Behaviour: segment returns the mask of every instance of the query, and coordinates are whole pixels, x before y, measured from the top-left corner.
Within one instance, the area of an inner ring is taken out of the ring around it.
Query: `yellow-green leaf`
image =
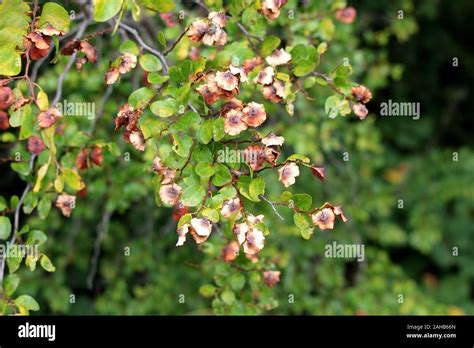
[[[65,183],[71,188],[75,190],[79,190],[84,189],[85,185],[80,175],[75,171],[69,168],[63,168],[62,171],[62,177]]]

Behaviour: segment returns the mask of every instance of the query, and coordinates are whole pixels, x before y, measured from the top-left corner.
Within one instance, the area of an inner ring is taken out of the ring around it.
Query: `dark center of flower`
[[[216,34],[216,33],[219,28],[215,23],[211,23],[208,30],[208,34],[212,35]]]
[[[239,124],[240,122],[240,118],[236,115],[232,116],[229,119],[230,123],[234,124],[235,125]]]
[[[323,221],[327,220],[328,216],[329,215],[325,212],[321,212],[319,220],[322,221]]]
[[[232,80],[234,76],[230,71],[226,71],[224,74],[224,78],[230,80]]]

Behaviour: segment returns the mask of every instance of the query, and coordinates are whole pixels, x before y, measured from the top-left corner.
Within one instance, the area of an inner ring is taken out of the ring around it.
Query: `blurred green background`
[[[86,197],[78,198],[77,207],[69,220],[55,210],[45,221],[32,217],[29,223],[48,232],[47,252],[56,266],[56,273],[21,271],[23,292],[33,294],[41,306],[40,314],[257,314],[474,314],[474,229],[472,121],[473,109],[471,89],[474,65],[468,22],[474,6],[473,1],[409,0],[379,1],[350,1],[357,10],[357,19],[351,26],[336,22],[335,39],[317,71],[331,71],[347,56],[353,67],[353,79],[369,87],[375,98],[367,105],[371,112],[366,120],[344,117],[329,119],[324,113],[324,102],[330,91],[320,86],[310,91],[315,101],[307,101],[300,94],[295,103],[295,116],[290,117],[282,107],[271,105],[267,109],[271,116],[265,127],[286,138],[286,149],[309,156],[313,162],[324,164],[327,170],[326,181],[320,184],[307,172],[302,173],[292,190],[311,194],[315,202],[341,203],[349,220],[347,224],[337,223],[334,230],[316,232],[309,241],[301,239],[288,210],[278,209],[287,221],[281,222],[264,202],[251,209],[265,213],[271,231],[261,255],[281,271],[281,282],[274,288],[265,290],[261,297],[263,306],[242,305],[252,291],[248,286],[236,293],[237,301],[226,308],[200,294],[201,285],[215,282],[226,266],[210,262],[220,251],[222,243],[215,235],[200,249],[191,242],[175,249],[176,235],[170,209],[155,207],[150,169],[153,152],[141,157],[129,146],[124,145],[120,135],[112,132],[113,117],[140,81],[141,75],[122,81],[107,102],[96,131],[97,137],[113,139],[132,156],[130,163],[106,154],[104,168],[91,169],[84,178],[91,183]],[[86,66],[83,73],[71,72],[66,79],[64,96],[69,100],[99,100],[104,91],[103,75],[122,38],[117,36],[95,41],[101,56],[97,66]],[[324,257],[324,246],[334,241],[341,243],[364,243],[365,262]],[[317,21],[286,21],[272,29],[291,42],[307,42]],[[421,118],[378,116],[380,103],[389,100],[421,104]],[[54,93],[57,78],[68,59],[62,58],[57,66],[40,72],[39,83],[50,93]],[[87,284],[98,231],[110,224],[101,242],[98,269],[91,289]],[[267,197],[276,198],[284,189],[273,172],[267,175]],[[1,192],[22,186],[15,176],[2,173]],[[298,4],[300,13],[312,16],[321,5],[309,1]],[[75,120],[67,127],[66,136],[89,126],[88,120]],[[166,28],[167,37],[179,36],[180,28]],[[453,67],[453,57],[459,58],[459,67]],[[124,258],[125,247],[130,247],[131,255]],[[296,1],[289,1],[288,8],[296,8]],[[403,10],[403,19],[398,19],[399,10]],[[348,161],[343,160],[344,152],[350,156]],[[162,24],[157,16],[151,20]],[[69,303],[73,294],[76,303]]]

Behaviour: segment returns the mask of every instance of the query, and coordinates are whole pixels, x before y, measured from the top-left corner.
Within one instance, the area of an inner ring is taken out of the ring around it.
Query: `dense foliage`
[[[458,142],[447,139],[453,130],[447,131],[467,97],[468,86],[458,82],[440,98],[438,109],[432,105],[432,92],[424,90],[409,75],[423,72],[409,70],[417,48],[409,39],[440,13],[454,11],[454,6],[426,1],[415,7],[411,1],[370,2],[320,1],[273,0],[247,1],[98,0],[82,3],[4,0],[0,6],[0,120],[3,162],[0,204],[0,237],[11,249],[1,260],[0,313],[24,313],[177,314],[204,313],[227,314],[435,314],[473,313],[472,236],[470,232],[473,209],[471,181],[474,164],[472,149],[463,145],[466,131],[459,127]],[[421,102],[421,119],[377,117],[378,104],[388,99]],[[450,39],[445,37],[447,50],[432,58],[454,77],[467,67],[458,47],[448,50]],[[365,245],[365,260],[325,257],[325,247],[333,242]],[[10,251],[36,245],[39,253],[24,257]],[[429,80],[421,85],[441,87],[445,82]],[[399,57],[399,47],[406,47],[407,58]],[[423,76],[433,79],[431,66]]]

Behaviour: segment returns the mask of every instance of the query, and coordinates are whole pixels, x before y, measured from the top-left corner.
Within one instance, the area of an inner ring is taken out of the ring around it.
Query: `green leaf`
[[[39,305],[34,298],[28,295],[22,295],[17,298],[16,297],[15,303],[17,306],[25,308],[27,310],[38,311],[39,309]]]
[[[212,138],[213,136],[213,124],[212,120],[208,119],[204,121],[199,129],[198,136],[199,140],[204,144],[208,144]]]
[[[122,54],[124,53],[128,53],[138,56],[140,52],[138,47],[136,43],[134,41],[130,40],[126,40],[120,45],[119,50]]]
[[[155,92],[156,91],[151,88],[147,87],[143,87],[136,90],[131,94],[130,95],[128,99],[128,103],[134,108],[137,109],[141,109],[147,106],[151,99],[155,96]]]
[[[294,68],[293,72],[295,76],[299,77],[307,75],[313,71],[316,68],[317,64],[311,61],[307,60],[301,62]]]
[[[74,190],[78,191],[82,189],[86,186],[85,185],[80,175],[75,171],[69,168],[64,168],[63,167],[61,176],[66,184],[67,185]]]
[[[14,76],[19,74],[22,66],[20,54],[13,50],[8,47],[4,46],[5,47],[0,47],[0,75],[10,76]]]
[[[244,275],[240,273],[235,273],[231,276],[230,281],[230,285],[232,289],[236,291],[240,291],[245,285],[246,280]]]
[[[328,17],[326,17],[321,21],[320,26],[320,32],[321,36],[324,41],[330,41],[333,39],[335,32],[335,26],[333,21]]]
[[[32,212],[36,207],[38,203],[38,196],[37,194],[33,192],[29,192],[25,197],[23,207],[23,212],[26,214],[31,214]]]
[[[235,294],[233,291],[229,290],[224,290],[221,295],[221,298],[225,304],[230,305],[232,305],[235,301],[236,299]]]
[[[54,187],[57,193],[58,192],[62,192],[64,188],[64,179],[60,175],[56,177],[54,183]]]
[[[123,4],[123,0],[94,0],[94,14],[93,16],[95,21],[100,22],[104,22],[115,16],[120,10]]]
[[[202,213],[202,216],[206,217],[211,221],[215,223],[217,223],[219,220],[219,213],[216,209],[206,208],[205,208]]]
[[[11,112],[9,120],[10,126],[14,128],[21,126],[23,108],[18,109],[18,110]],[[1,51],[1,47],[0,49]]]
[[[47,163],[42,165],[39,169],[37,174],[37,178],[33,189],[33,192],[38,192],[41,188],[41,184],[43,180],[47,173],[49,166],[49,162]]]
[[[18,245],[12,245],[14,246],[10,246],[10,247],[7,259],[7,263],[9,271],[9,273],[13,273],[18,269],[23,258],[23,254],[19,251]]]
[[[159,136],[159,135],[162,131],[168,127],[168,124],[162,120],[150,115],[146,114],[140,120],[140,128],[142,131],[145,139],[147,139],[153,136]]]
[[[174,144],[172,148],[179,156],[184,157],[188,157],[189,155],[190,150],[193,144],[193,138],[190,138],[192,137],[186,135],[178,136],[173,135]]]
[[[56,269],[55,268],[51,261],[47,256],[43,254],[40,260],[40,264],[44,270],[45,269],[48,272],[55,272]]]
[[[49,127],[45,129],[44,128],[41,132],[41,136],[43,141],[44,142],[46,147],[54,154],[56,154],[56,146],[54,136],[55,138],[55,127]]]
[[[327,80],[321,77],[316,77],[316,81],[315,79],[316,83],[317,83],[322,86],[327,86],[328,84]]]
[[[295,225],[299,228],[301,234],[304,239],[309,239],[313,232],[313,228],[314,228],[311,221],[310,221],[309,217],[304,214],[297,212],[294,215],[294,221]]]
[[[215,173],[212,182],[215,186],[222,186],[231,182],[232,178],[231,174],[228,168],[223,164],[220,163],[215,166]]]
[[[159,31],[157,35],[158,42],[165,48],[167,48],[167,41],[165,35],[162,31]]]
[[[325,42],[320,43],[317,47],[317,51],[318,55],[322,55],[323,54],[327,51],[328,47],[328,44]]]
[[[9,218],[4,216],[0,216],[0,240],[4,240],[8,239],[11,233],[12,228],[11,223]]]
[[[185,131],[192,127],[193,125],[198,124],[200,120],[200,116],[196,113],[191,111],[192,112],[188,112],[179,118],[170,128],[173,131]]]
[[[339,104],[338,109],[339,113],[343,116],[345,116],[351,113],[351,108],[349,102],[346,100],[342,100]]]
[[[262,56],[266,57],[267,56],[271,55],[276,48],[280,45],[281,41],[281,39],[275,36],[269,35],[267,36],[266,36],[261,46],[260,52]]]
[[[19,138],[19,140],[23,140],[28,138],[29,137],[33,134],[34,124],[34,119],[32,114],[30,105],[26,105],[23,109],[21,123],[21,128]]]
[[[224,119],[221,117],[217,118],[213,121],[213,129],[212,127],[213,137],[214,141],[220,141],[225,136],[224,123]]]
[[[303,193],[301,194],[294,194],[293,197],[294,202],[297,208],[303,211],[306,211],[310,209],[312,204],[312,197],[308,194]]]
[[[151,104],[150,108],[152,112],[156,115],[160,117],[169,117],[175,114],[178,110],[178,104],[176,100],[172,98],[168,98],[164,100],[157,101]]]
[[[68,32],[70,27],[70,20],[69,13],[60,5],[53,2],[49,2],[43,5],[41,14],[40,18],[38,22],[38,27],[42,28],[48,24],[52,26],[56,29],[61,30]],[[110,4],[116,1],[108,1]]]
[[[191,219],[192,219],[192,215],[188,213],[187,213],[180,218],[178,222],[177,227],[180,228],[184,225],[190,223]]]
[[[152,10],[156,12],[160,12],[164,13],[173,11],[175,8],[175,3],[171,0],[139,0],[142,5],[146,8]]]
[[[207,146],[199,144],[194,150],[193,153],[193,159],[197,162],[205,162],[209,163],[213,162],[213,158],[212,154],[210,150]]]
[[[204,284],[206,285],[202,285],[199,289],[199,293],[203,296],[207,298],[211,297],[215,295],[217,291],[217,288],[211,284]]]
[[[287,203],[293,198],[293,194],[289,191],[284,191],[280,196],[279,201],[283,203]]]
[[[147,79],[150,84],[156,85],[160,85],[169,80],[169,76],[164,76],[159,74],[155,72],[151,72],[153,73],[148,74]]]
[[[201,162],[197,164],[195,168],[196,173],[201,177],[209,177],[213,175],[214,175],[215,171],[213,166],[211,163]]]
[[[12,50],[18,47],[20,50],[24,48],[23,41],[23,36],[26,34],[24,28],[10,27],[5,27],[0,30],[0,47],[7,47]]]
[[[16,172],[23,175],[28,175],[30,172],[29,164],[25,162],[12,162],[11,164],[11,168]]]
[[[7,296],[11,296],[14,293],[18,286],[20,282],[20,279],[18,275],[14,274],[10,274],[5,278],[4,283],[4,291]]]
[[[83,131],[77,131],[67,137],[66,141],[68,146],[73,147],[77,147],[82,148],[86,146],[90,139],[90,137]]]
[[[26,244],[31,245],[39,245],[37,246],[44,244],[47,240],[48,239],[45,233],[39,230],[33,230],[29,232]]]
[[[286,161],[300,161],[306,163],[310,163],[310,159],[306,156],[299,154],[293,154],[289,156]]]
[[[185,205],[192,207],[196,206],[201,203],[206,193],[205,189],[200,185],[195,184],[197,185],[191,185],[187,188],[184,191],[182,195],[182,200]]]
[[[0,212],[1,212],[7,209],[7,203],[4,197],[0,196]]]
[[[338,114],[339,112],[339,98],[336,96],[331,96],[327,98],[325,102],[325,111],[327,115],[331,118],[335,118]]]
[[[159,71],[162,69],[162,65],[160,60],[159,59],[159,58],[154,55],[150,54],[145,54],[139,57],[139,63],[143,70],[147,71],[148,72],[154,72]]]
[[[48,95],[42,90],[38,92],[37,97],[37,103],[40,110],[43,111],[47,110],[49,107],[49,102]]]
[[[38,204],[38,214],[41,220],[42,218],[43,220],[48,216],[51,209],[51,199],[49,195],[44,195],[40,200]]]
[[[251,180],[250,176],[245,176],[241,175],[238,180],[237,182],[237,186],[239,190],[239,191],[242,195],[250,200],[253,200],[249,193],[249,188]]]
[[[316,78],[313,76],[307,77],[304,81],[303,85],[305,89],[308,89],[314,86],[316,82]]]
[[[263,195],[265,192],[265,182],[263,178],[264,177],[258,177],[251,180],[249,187],[249,194],[253,201],[259,202],[260,200],[259,195]]]

